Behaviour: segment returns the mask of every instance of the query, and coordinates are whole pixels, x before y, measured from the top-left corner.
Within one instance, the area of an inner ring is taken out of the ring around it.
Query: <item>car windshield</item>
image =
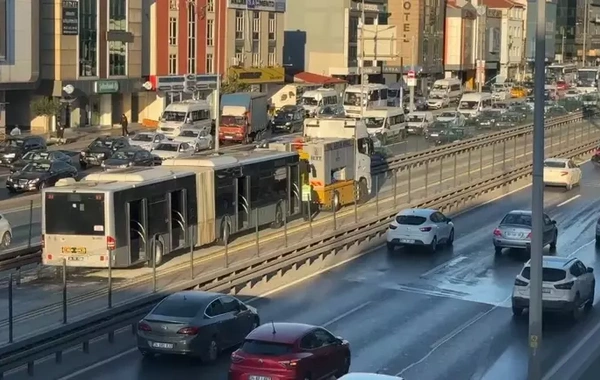
[[[42,160],[48,160],[50,156],[48,152],[29,152],[22,158],[25,160],[37,161]]]
[[[222,124],[228,126],[242,126],[245,124],[246,120],[245,118],[241,116],[237,116],[223,115],[221,119]]]
[[[497,103],[493,104],[492,108],[497,109],[506,109],[507,107],[507,105],[503,103]]]
[[[551,168],[565,168],[565,164],[564,162],[556,161],[545,161],[544,163],[544,167]]]
[[[195,301],[192,299],[188,299],[180,297],[176,297],[172,298],[168,298],[163,301],[151,312],[153,315],[157,315],[180,318],[194,318],[199,312],[204,310],[204,303]]]
[[[397,223],[401,225],[420,225],[424,223],[427,219],[425,217],[413,215],[400,215],[396,217],[396,219]]]
[[[439,117],[444,118],[452,118],[456,117],[456,113],[452,112],[444,112],[440,114]]]
[[[531,215],[525,214],[509,214],[504,217],[504,218],[501,223],[502,224],[509,224],[516,225],[531,226]]]
[[[50,164],[46,163],[31,163],[27,165],[26,165],[23,170],[25,172],[46,172],[50,170]]]
[[[430,95],[430,100],[438,100],[443,99],[443,96],[434,94]]]
[[[113,140],[105,139],[96,139],[90,144],[90,148],[111,148],[114,142]]]
[[[135,155],[136,152],[132,151],[119,151],[115,153],[114,153],[112,157],[110,158],[114,159],[123,160],[127,160],[132,159]]]
[[[185,121],[186,113],[184,112],[168,111],[164,111],[162,115],[162,119],[167,122],[183,122]]]
[[[549,268],[543,268],[542,281],[547,282],[555,282],[564,280],[566,277],[566,273],[563,269]],[[521,276],[529,280],[531,279],[530,267],[525,267],[522,272]]]
[[[194,138],[198,136],[199,135],[199,131],[189,130],[185,130],[180,133],[179,137],[189,137]]]
[[[152,142],[153,140],[153,136],[149,134],[136,134],[132,139],[132,141],[147,142]]]
[[[156,150],[163,151],[170,151],[174,152],[178,151],[178,145],[176,144],[172,144],[162,143],[164,144],[159,144],[156,148]]]
[[[497,113],[493,111],[487,110],[485,110],[480,114],[480,118],[493,118],[497,116]]]
[[[414,115],[410,116],[409,114],[408,118],[408,122],[411,123],[419,123],[424,121],[424,117],[422,116],[418,116]]]
[[[293,352],[293,345],[286,344],[282,343],[271,342],[256,340],[247,340],[242,344],[241,350],[245,353],[253,355],[262,356],[280,356],[289,354]]]
[[[383,126],[385,119],[384,117],[364,117],[363,120],[368,128],[380,128]]]
[[[448,85],[442,84],[434,84],[432,90],[446,90],[448,87]]]
[[[279,121],[289,121],[293,120],[294,114],[292,113],[281,112],[276,115],[275,119]]]
[[[473,110],[478,108],[479,102],[477,101],[461,101],[459,105],[459,109],[466,110]]]

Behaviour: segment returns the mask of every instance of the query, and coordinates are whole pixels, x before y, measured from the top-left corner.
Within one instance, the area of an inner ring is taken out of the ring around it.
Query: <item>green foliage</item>
[[[62,109],[62,105],[59,99],[54,97],[40,97],[31,102],[30,106],[32,113],[38,116],[50,117],[56,115]]]
[[[239,92],[244,92],[249,91],[250,87],[248,84],[240,82],[236,75],[228,75],[227,80],[222,83],[221,90],[221,94],[227,94]]]

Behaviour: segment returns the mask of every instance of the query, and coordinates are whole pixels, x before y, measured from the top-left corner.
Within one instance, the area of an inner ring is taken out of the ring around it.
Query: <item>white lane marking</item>
[[[430,347],[430,351],[419,360],[409,365],[403,369],[395,375],[399,377],[403,375],[407,371],[416,366],[419,365],[428,359],[437,349],[441,347],[446,343],[451,340],[476,323],[480,320],[488,315],[510,299],[512,298],[509,295],[503,302],[496,304],[486,312],[482,312],[477,315],[455,330],[441,339],[436,342]]]
[[[99,362],[93,364],[71,374],[61,378],[58,380],[69,380],[81,375],[89,371],[105,365],[119,359],[132,353],[138,350],[137,347],[135,347],[122,352],[114,356],[108,358]]]
[[[366,307],[367,306],[373,302],[369,301],[368,301],[332,319],[324,323],[322,326],[326,328],[331,325],[358,311]]]
[[[581,197],[581,194],[578,194],[558,204],[556,207],[561,207]]]
[[[568,258],[572,258],[573,257],[580,251],[592,244],[595,243],[595,239],[591,239],[593,240],[587,242],[578,248],[570,254],[569,254]]]

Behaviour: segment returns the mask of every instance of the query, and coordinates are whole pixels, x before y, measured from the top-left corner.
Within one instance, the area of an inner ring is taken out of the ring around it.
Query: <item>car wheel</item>
[[[140,349],[139,350],[140,354],[146,359],[154,358],[155,354],[146,350]]]
[[[519,307],[515,306],[512,306],[512,309],[513,317],[517,317],[517,318],[522,316],[523,314],[524,308]]]
[[[40,182],[38,186],[38,190],[40,190],[40,191],[44,189],[46,186],[46,182],[42,182],[44,181]]]
[[[343,367],[340,369],[335,377],[338,378],[339,378],[347,374],[349,371],[351,363],[351,359],[350,355],[349,355],[344,358],[344,360]]]
[[[555,251],[557,246],[557,232],[555,232],[554,237],[551,243],[550,244],[550,249],[551,251]]]
[[[448,238],[447,243],[448,246],[452,246],[454,241],[454,233],[455,235],[454,229],[452,229]]]
[[[501,255],[502,253],[502,247],[497,247],[496,245],[495,250],[495,255]]]
[[[387,241],[386,246],[388,252],[393,252],[395,249],[395,245],[389,242],[388,243]]]
[[[437,238],[435,235],[432,241],[428,247],[428,248],[431,253],[435,253],[437,250]]]
[[[592,310],[595,297],[595,280],[592,284],[592,287],[590,296],[587,301],[585,306],[585,310],[587,311]]]
[[[567,183],[566,186],[566,190],[568,191],[572,190],[573,186],[573,184],[571,183]]]
[[[8,231],[7,231],[2,235],[2,239],[0,243],[2,248],[6,248],[10,246],[12,239],[11,233]]]
[[[585,303],[587,303],[581,301],[579,293],[577,293],[573,302],[573,308],[571,312],[571,318],[573,321],[577,321],[580,317],[582,313],[582,309],[586,308],[585,307]]]
[[[216,341],[216,337],[213,337],[209,343],[205,353],[204,354],[202,360],[207,363],[214,363],[218,358],[219,353],[219,349],[218,345]]]
[[[596,235],[595,242],[596,247],[600,247],[600,235]]]

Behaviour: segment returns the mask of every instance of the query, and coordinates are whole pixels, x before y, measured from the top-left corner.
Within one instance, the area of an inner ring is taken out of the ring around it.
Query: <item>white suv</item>
[[[590,309],[593,305],[595,293],[595,279],[592,267],[586,267],[579,259],[553,256],[544,256],[542,279],[543,283],[542,296],[543,311],[568,312],[576,320],[583,308]],[[512,297],[512,308],[514,316],[521,316],[524,309],[529,307],[530,291],[530,260],[524,266],[520,274],[516,276]]]
[[[449,246],[453,245],[454,237],[454,225],[450,219],[437,210],[429,209],[406,209],[398,213],[393,222],[389,225],[386,238],[388,251],[392,251],[398,246],[419,246],[428,248],[431,252],[435,252],[439,244],[445,243]]]

